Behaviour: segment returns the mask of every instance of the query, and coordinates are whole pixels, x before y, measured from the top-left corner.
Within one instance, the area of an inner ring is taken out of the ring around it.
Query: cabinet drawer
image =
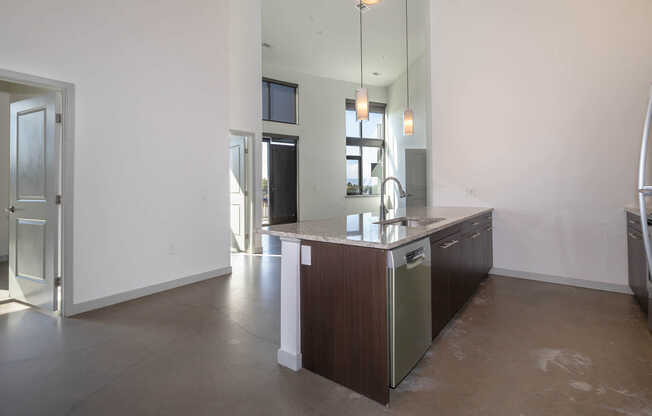
[[[451,236],[454,234],[459,233],[462,227],[462,224],[457,224],[442,230],[441,230],[430,236],[430,240],[431,244],[435,244],[441,240]]]
[[[635,214],[629,213],[628,211],[627,216],[627,225],[628,229],[641,233],[641,225],[640,216]],[[647,222],[647,226],[652,226],[652,219],[648,217]]]
[[[483,214],[483,215],[475,217],[463,223],[462,228],[462,233],[466,234],[471,233],[477,232],[486,229],[492,222],[492,214]]]

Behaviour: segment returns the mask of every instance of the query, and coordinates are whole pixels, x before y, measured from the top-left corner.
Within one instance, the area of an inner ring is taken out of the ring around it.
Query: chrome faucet
[[[380,221],[384,221],[388,212],[387,208],[385,206],[385,186],[388,181],[392,180],[398,185],[400,198],[405,198],[409,195],[404,189],[399,180],[395,177],[391,176],[386,178],[381,185],[381,194],[380,217]]]

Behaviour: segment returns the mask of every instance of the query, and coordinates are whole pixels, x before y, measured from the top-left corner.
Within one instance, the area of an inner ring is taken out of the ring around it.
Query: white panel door
[[[230,201],[231,234],[232,248],[237,251],[246,251],[246,188],[245,169],[246,165],[245,158],[245,138],[233,136],[230,143]]]
[[[58,187],[58,164],[61,132],[56,122],[57,96],[54,94],[12,103],[10,109],[11,116],[10,129],[10,206],[5,209],[9,215],[9,293],[12,298],[49,310],[56,310],[58,306],[58,292],[55,283],[58,265],[58,206],[56,202]]]

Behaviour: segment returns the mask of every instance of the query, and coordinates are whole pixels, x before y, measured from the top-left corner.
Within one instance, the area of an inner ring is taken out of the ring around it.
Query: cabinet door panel
[[[647,277],[647,265],[643,243],[641,234],[630,229],[628,232],[628,274],[629,284],[636,298],[643,310],[648,311]]]
[[[457,310],[454,301],[454,292],[456,288],[454,280],[456,277],[456,269],[459,263],[460,251],[460,234],[454,234],[450,236],[435,242],[431,244],[432,264],[432,283],[431,287],[432,293],[432,334],[434,339],[443,328],[444,328]]]

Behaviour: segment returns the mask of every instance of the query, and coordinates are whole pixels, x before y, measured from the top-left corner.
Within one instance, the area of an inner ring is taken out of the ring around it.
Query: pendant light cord
[[[406,55],[406,73],[407,95],[407,109],[411,108],[410,107],[409,90],[410,83],[409,82],[409,51],[408,28],[408,0],[405,0],[405,33]]]
[[[361,80],[360,85],[362,89],[363,87],[363,41],[362,20],[362,9],[363,5],[362,0],[360,0],[359,5],[359,17],[360,39],[360,78]]]

